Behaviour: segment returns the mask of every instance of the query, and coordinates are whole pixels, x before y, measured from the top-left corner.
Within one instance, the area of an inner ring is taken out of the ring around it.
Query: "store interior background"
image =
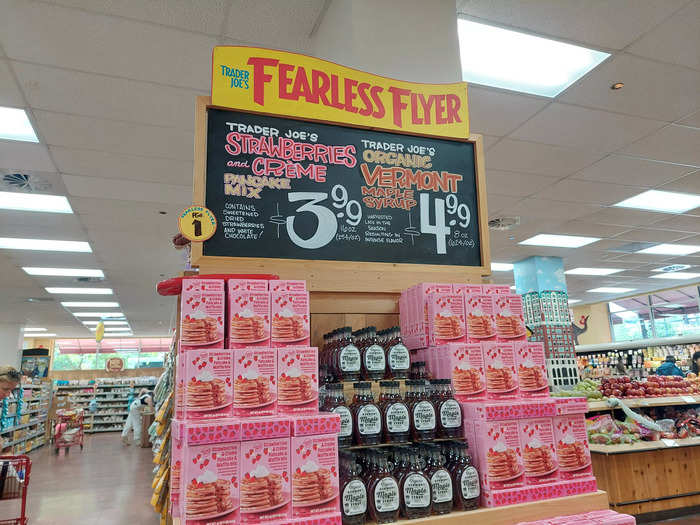
[[[489,217],[520,217],[521,225],[507,232],[491,231],[492,261],[508,264],[532,255],[563,256],[566,269],[595,266],[625,269],[607,277],[566,275],[569,297],[585,305],[574,309],[575,318],[592,314],[581,343],[604,342],[610,331],[605,302],[622,297],[691,282],[654,279],[652,269],[671,264],[688,264],[692,273],[700,264],[700,253],[679,257],[623,252],[630,243],[674,242],[700,245],[700,211],[672,214],[610,207],[617,202],[652,188],[700,194],[700,32],[700,1],[694,0],[591,2],[482,1],[356,0],[351,2],[315,0],[280,2],[216,1],[196,3],[164,0],[142,3],[77,0],[38,1],[7,0],[0,18],[0,105],[26,108],[40,140],[39,144],[0,140],[1,174],[27,173],[43,192],[68,196],[74,213],[61,215],[0,210],[0,236],[82,241],[89,241],[93,253],[0,250],[3,271],[0,275],[0,362],[17,363],[23,326],[42,327],[62,338],[91,338],[92,332],[60,301],[89,299],[117,301],[129,324],[135,337],[168,335],[174,304],[154,294],[154,283],[183,269],[182,255],[171,247],[176,214],[190,202],[193,156],[194,96],[208,94],[211,48],[216,45],[249,44],[306,53],[377,74],[414,81],[443,82],[461,80],[456,15],[569,42],[610,53],[610,58],[553,99],[475,85],[469,87],[470,129],[484,135]],[[75,278],[29,276],[20,269],[25,266],[99,268],[106,274],[99,286],[113,288],[113,296],[49,295],[44,287],[77,285]],[[578,249],[550,248],[517,244],[538,233],[598,236],[602,240]],[[604,294],[586,292],[603,285],[630,289],[634,292]],[[491,282],[513,284],[512,272],[493,272]],[[484,53],[478,42],[470,42],[461,53]],[[609,88],[617,80],[626,83],[618,92]]]

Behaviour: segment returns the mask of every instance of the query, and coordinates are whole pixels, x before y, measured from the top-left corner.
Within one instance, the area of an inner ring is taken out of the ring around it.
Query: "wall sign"
[[[467,83],[433,84],[405,82],[367,73],[309,56],[275,50],[240,46],[217,46],[213,51],[211,103],[216,106],[287,116],[349,124],[412,133],[467,139],[469,135]]]
[[[108,372],[118,372],[124,370],[124,363],[123,359],[118,357],[117,357],[107,359],[105,366],[105,370]]]
[[[476,142],[414,136],[301,121],[211,108],[207,110],[205,205],[218,219],[217,232],[203,244],[203,256],[245,257],[400,263],[480,267],[484,265],[481,247],[480,203],[476,167]]]

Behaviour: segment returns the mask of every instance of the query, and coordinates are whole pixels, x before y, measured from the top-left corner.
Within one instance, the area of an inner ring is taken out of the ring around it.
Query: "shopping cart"
[[[78,410],[60,410],[56,412],[56,417],[54,418],[52,427],[55,452],[57,455],[62,447],[68,453],[71,446],[79,445],[82,452],[83,447],[84,427],[83,429],[84,419],[84,414],[82,409]]]
[[[0,456],[0,525],[25,525],[29,523],[28,517],[26,515],[26,509],[27,491],[30,479],[31,461],[29,457],[25,455],[17,456]],[[16,516],[19,514],[18,518],[8,518],[8,516]]]

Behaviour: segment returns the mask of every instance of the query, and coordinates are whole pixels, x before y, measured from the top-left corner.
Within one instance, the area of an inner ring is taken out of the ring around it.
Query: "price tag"
[[[662,442],[668,447],[677,447],[678,445],[676,441],[672,439],[661,439]]]
[[[694,397],[690,396],[681,396],[681,399],[687,403],[697,403],[697,402]]]

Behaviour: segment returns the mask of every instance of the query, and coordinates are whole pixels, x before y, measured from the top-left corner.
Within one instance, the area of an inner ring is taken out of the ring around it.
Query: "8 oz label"
[[[367,495],[365,485],[359,480],[351,480],[346,486],[343,491],[342,501],[343,507],[343,513],[347,516],[353,516],[363,514],[367,511]]]
[[[435,411],[433,405],[427,401],[420,401],[413,407],[413,413],[415,429],[420,431],[436,429],[436,422]]]
[[[391,370],[408,370],[410,367],[410,356],[407,347],[402,344],[398,344],[391,347],[388,354],[389,358],[389,366]]]
[[[381,416],[378,408],[374,405],[365,405],[359,409],[357,418],[358,430],[361,435],[371,435],[381,433]]]
[[[404,482],[403,490],[404,500],[406,507],[417,508],[424,508],[429,506],[431,502],[431,495],[430,486],[426,478],[422,475],[413,473],[415,474],[409,474]]]
[[[399,506],[399,494],[397,482],[392,478],[383,478],[376,485],[374,496],[375,507],[378,512],[392,512],[397,510]]]
[[[445,428],[457,428],[461,426],[462,422],[461,408],[458,402],[452,399],[448,399],[440,406],[440,415],[441,425]]]
[[[387,431],[390,433],[400,433],[409,431],[409,413],[405,404],[401,403],[393,403],[387,407],[386,418]]]
[[[365,368],[369,371],[384,371],[386,366],[384,351],[380,345],[371,345],[365,350],[364,359]]]
[[[433,503],[439,503],[446,502],[452,500],[453,496],[451,475],[445,470],[442,469],[435,472],[431,477],[431,484],[433,496]]]
[[[361,361],[359,349],[353,345],[348,345],[340,351],[339,365],[342,372],[356,372],[360,371]]]
[[[480,496],[480,487],[478,473],[475,467],[470,466],[463,471],[461,478],[461,485],[462,495],[464,499],[473,499]]]
[[[353,430],[353,425],[352,416],[350,411],[347,407],[343,406],[339,406],[332,409],[332,412],[340,415],[340,420],[341,428],[339,434],[340,437],[347,437],[351,435]]]

